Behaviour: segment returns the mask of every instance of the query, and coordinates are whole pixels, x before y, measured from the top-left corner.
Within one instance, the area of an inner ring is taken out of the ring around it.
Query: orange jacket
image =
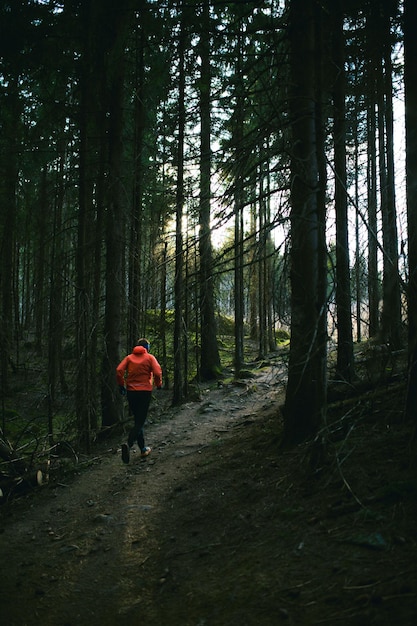
[[[162,370],[156,358],[147,352],[146,348],[142,346],[135,346],[132,353],[124,358],[116,368],[116,379],[119,386],[126,386],[127,391],[152,391],[153,383],[157,387],[162,387]]]

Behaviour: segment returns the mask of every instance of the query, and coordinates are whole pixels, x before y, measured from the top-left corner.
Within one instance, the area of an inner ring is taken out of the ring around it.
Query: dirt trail
[[[410,448],[412,426],[402,424],[402,386],[373,391],[366,396],[340,403],[340,414],[333,414],[334,429],[326,433],[327,447],[311,466],[312,447],[305,444],[287,452],[279,448],[280,425],[278,406],[283,398],[283,374],[278,358],[267,367],[259,367],[247,381],[201,390],[201,398],[176,410],[170,407],[170,393],[156,393],[146,431],[146,442],[153,447],[152,455],[143,460],[136,453],[127,467],[120,459],[121,438],[98,446],[93,457],[67,461],[67,471],[59,476],[52,471],[50,485],[0,508],[0,559],[2,570],[0,593],[0,624],[10,626],[140,626],[275,626],[279,625],[408,626],[417,623],[417,540],[415,526],[417,515],[417,481]]]
[[[202,399],[175,410],[169,406],[170,393],[156,392],[146,430],[146,441],[154,450],[146,460],[133,452],[129,466],[123,465],[120,458],[120,441],[100,450],[90,463],[88,469],[75,470],[75,475],[51,484],[40,492],[0,509],[0,556],[3,572],[0,599],[0,622],[9,626],[40,625],[45,626],[99,624],[185,624],[224,623],[210,620],[211,608],[191,616],[187,611],[188,598],[182,594],[179,578],[193,578],[192,566],[186,562],[183,573],[174,572],[179,554],[194,556],[213,549],[211,521],[201,518],[202,502],[216,491],[215,460],[227,446],[227,442],[257,420],[275,405],[281,388],[276,368],[257,371],[252,378],[240,386],[220,387],[202,391]],[[167,593],[174,598],[173,614],[160,619],[159,610],[162,596]],[[186,508],[190,527],[184,537],[180,519],[184,513],[184,502],[176,503],[177,495],[188,494]],[[213,542],[219,547],[231,538],[219,537]],[[207,483],[202,476],[205,466],[210,468],[210,476]],[[219,486],[218,499],[226,497]]]

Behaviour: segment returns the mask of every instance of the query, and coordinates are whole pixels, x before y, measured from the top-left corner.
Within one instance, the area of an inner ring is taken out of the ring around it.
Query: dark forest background
[[[141,336],[149,337],[175,405],[187,399],[192,381],[218,380],[229,365],[238,379],[245,366],[245,340],[254,342],[258,360],[273,352],[282,338],[291,336],[284,415],[284,440],[290,445],[315,436],[325,421],[329,384],[348,390],[360,382],[354,347],[367,341],[373,359],[405,354],[404,421],[417,419],[417,46],[416,39],[417,7],[414,0],[266,0],[259,2],[192,0],[62,0],[0,1],[0,314],[2,442],[10,438],[17,418],[32,418],[16,414],[16,372],[26,371],[25,390],[37,402],[41,396],[47,408],[46,436],[50,443],[64,423],[73,430],[80,445],[88,449],[98,430],[120,423],[123,409],[115,379],[115,366]]]

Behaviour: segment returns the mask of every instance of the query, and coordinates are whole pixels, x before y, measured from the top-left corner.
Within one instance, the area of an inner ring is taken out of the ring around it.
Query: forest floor
[[[401,421],[404,387],[400,384],[377,388],[350,400],[337,403],[328,410],[332,422],[323,434],[324,447],[303,444],[287,451],[280,446],[282,427],[279,408],[284,398],[283,369],[274,359],[252,371],[252,377],[240,383],[202,388],[200,398],[179,408],[171,408],[169,391],[156,392],[146,429],[146,441],[154,450],[145,460],[134,454],[129,465],[122,464],[120,453],[123,434],[97,444],[91,456],[53,461],[49,484],[0,505],[0,623],[9,626],[115,626],[146,624],[150,626],[274,626],[278,624],[325,625],[411,625],[417,623],[417,483],[411,442],[412,428]]]

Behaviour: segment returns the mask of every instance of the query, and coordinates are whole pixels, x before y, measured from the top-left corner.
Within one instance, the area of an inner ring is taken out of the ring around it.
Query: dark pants
[[[128,442],[129,447],[132,447],[136,441],[141,451],[145,448],[143,429],[146,420],[152,393],[151,391],[133,391],[127,390],[127,397],[130,410],[134,418],[134,427],[129,431]]]

